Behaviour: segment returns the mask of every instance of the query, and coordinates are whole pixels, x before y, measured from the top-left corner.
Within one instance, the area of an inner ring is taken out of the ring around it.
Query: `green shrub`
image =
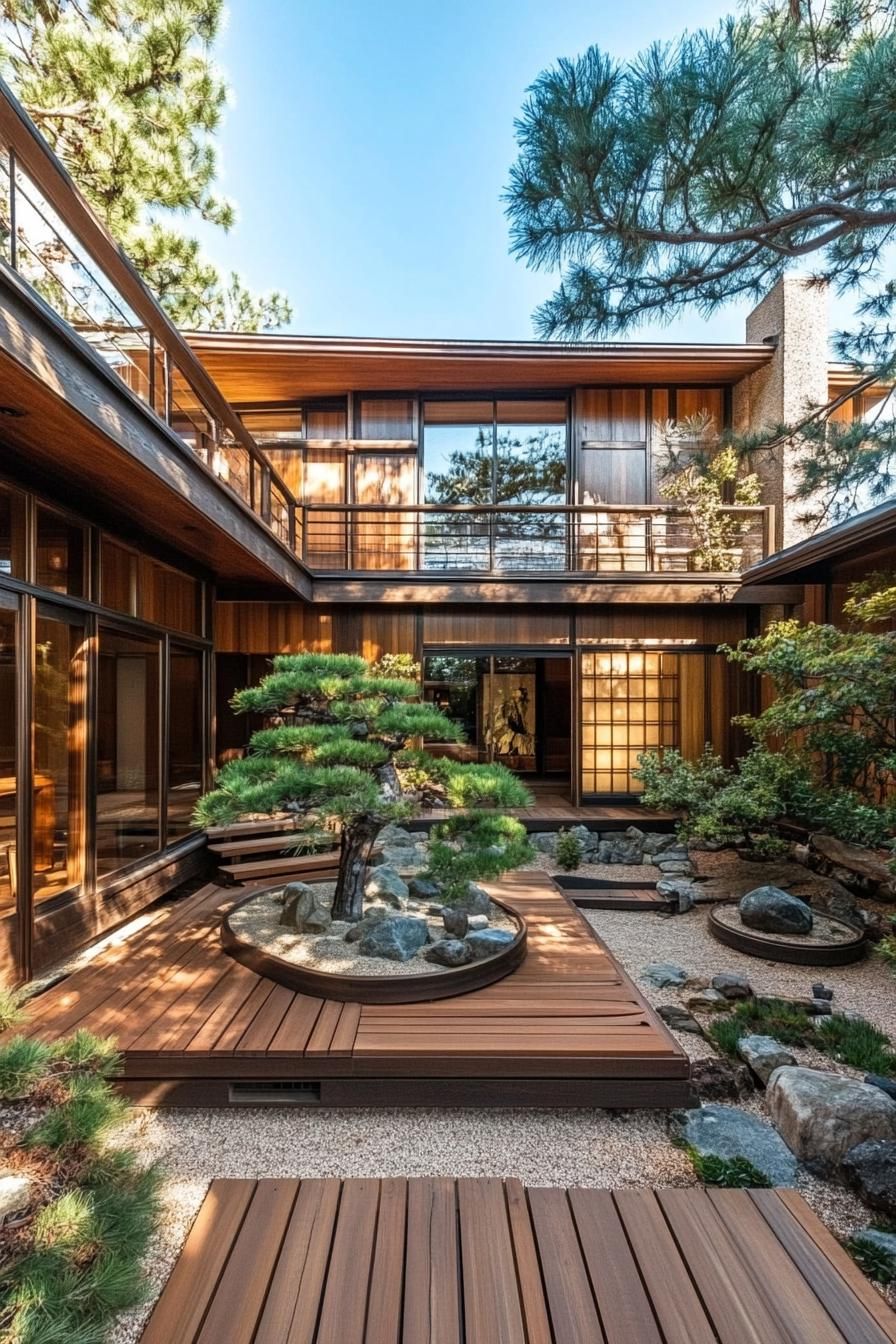
[[[896,1266],[891,1255],[874,1242],[859,1232],[845,1242],[845,1247],[865,1274],[871,1279],[884,1285],[888,1285],[896,1280]]]
[[[885,1076],[893,1076],[896,1072],[896,1055],[886,1034],[865,1020],[835,1014],[820,1020],[815,1039],[819,1049],[832,1058],[864,1072]]]
[[[0,1100],[7,1101],[19,1100],[29,1095],[45,1074],[51,1057],[51,1048],[39,1041],[17,1036],[0,1047]]]
[[[576,835],[562,828],[558,834],[555,852],[555,858],[558,866],[564,871],[574,871],[580,867],[583,856],[582,843]]]
[[[724,1158],[714,1155],[700,1153],[688,1144],[685,1149],[691,1161],[698,1178],[706,1185],[724,1188],[771,1188],[773,1184],[766,1175],[746,1158],[742,1156]]]

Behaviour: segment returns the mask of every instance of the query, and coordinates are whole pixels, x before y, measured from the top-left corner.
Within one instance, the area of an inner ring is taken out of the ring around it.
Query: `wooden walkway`
[[[513,1105],[678,1106],[691,1101],[688,1058],[578,911],[543,873],[519,871],[492,888],[528,922],[528,955],[519,970],[488,988],[438,1002],[379,1006],[337,1002],[301,995],[260,977],[227,956],[219,945],[219,916],[247,894],[248,890],[210,886],[185,900],[162,908],[152,924],[129,942],[109,948],[88,965],[33,1001],[27,1033],[49,1040],[78,1028],[116,1036],[124,1058],[124,1088],[133,1100],[153,1104],[301,1103],[332,1105]]]
[[[536,790],[532,805],[525,808],[510,808],[501,810],[521,820],[528,831],[549,830],[581,824],[592,830],[623,830],[629,825],[666,832],[675,829],[676,814],[648,810],[638,803],[602,803],[574,805],[560,794],[548,792],[540,796]],[[445,819],[446,809],[423,810],[413,822],[407,823],[410,829],[426,829],[434,823]]]
[[[142,1338],[142,1344],[809,1344],[889,1344],[896,1339],[896,1317],[795,1191],[526,1189],[514,1179],[285,1180],[215,1180]]]

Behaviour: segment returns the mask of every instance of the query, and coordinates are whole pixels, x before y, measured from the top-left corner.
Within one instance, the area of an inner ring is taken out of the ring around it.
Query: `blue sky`
[[[528,86],[544,66],[596,43],[617,56],[630,56],[652,39],[671,39],[683,28],[713,23],[729,6],[702,0],[465,0],[230,0],[227,27],[215,51],[235,94],[219,139],[222,190],[238,204],[238,223],[228,236],[207,235],[207,250],[220,265],[237,269],[254,289],[285,289],[294,306],[293,331],[312,334],[531,339],[531,311],[552,291],[552,276],[532,272],[508,256],[508,231],[500,198],[514,154],[513,124]],[[642,337],[669,340],[741,340],[745,307],[734,306],[707,322],[692,313],[669,327],[644,328]]]

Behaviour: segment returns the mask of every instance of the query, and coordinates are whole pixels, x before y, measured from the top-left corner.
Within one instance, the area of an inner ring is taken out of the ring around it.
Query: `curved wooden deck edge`
[[[513,941],[500,953],[464,966],[439,972],[404,976],[350,976],[312,970],[279,957],[237,936],[230,923],[230,915],[265,892],[257,891],[222,916],[220,933],[222,947],[227,954],[256,974],[296,992],[330,1000],[368,1004],[403,1004],[435,1001],[459,996],[494,984],[516,970],[525,959],[527,948],[527,932],[525,919],[509,905],[493,897],[493,902],[519,923],[519,930]]]
[[[782,942],[776,943],[753,934],[747,929],[732,928],[717,917],[717,909],[731,908],[736,902],[725,902],[710,911],[709,928],[714,937],[721,943],[747,955],[784,963],[805,966],[841,966],[851,964],[863,958],[867,950],[867,941],[863,932],[854,930],[844,921],[832,916],[826,916],[833,921],[854,932],[854,938],[848,942],[826,947],[816,944],[803,947],[793,943]]]

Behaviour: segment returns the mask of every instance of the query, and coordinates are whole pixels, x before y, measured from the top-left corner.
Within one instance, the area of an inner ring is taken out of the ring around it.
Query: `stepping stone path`
[[[703,1156],[713,1156],[725,1159],[745,1158],[776,1186],[793,1186],[796,1178],[797,1163],[791,1151],[771,1125],[748,1112],[732,1107],[710,1103],[697,1109],[676,1113],[671,1120],[673,1134]]]

